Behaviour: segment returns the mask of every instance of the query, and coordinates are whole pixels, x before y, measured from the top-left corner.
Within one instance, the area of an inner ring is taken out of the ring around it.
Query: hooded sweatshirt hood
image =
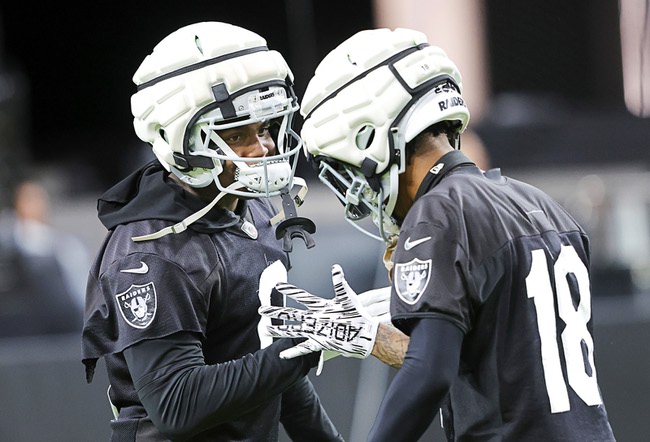
[[[188,193],[178,184],[170,180],[166,180],[167,171],[155,160],[146,164],[110,189],[99,198],[97,207],[99,219],[108,230],[112,230],[118,225],[150,219],[155,219],[177,223],[206,206],[204,203]],[[207,214],[188,227],[194,230],[203,233],[215,232],[237,224],[241,217],[230,211],[216,206]],[[244,199],[240,203],[247,204]]]

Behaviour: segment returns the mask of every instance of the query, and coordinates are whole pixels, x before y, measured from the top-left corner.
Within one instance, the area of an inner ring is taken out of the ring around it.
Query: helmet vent
[[[201,41],[199,37],[195,35],[195,40],[194,38],[195,44],[200,53],[203,55],[203,51]]]
[[[372,143],[374,139],[375,133],[375,128],[370,125],[365,125],[358,131],[356,137],[355,141],[356,143],[356,147],[360,150],[366,150]]]

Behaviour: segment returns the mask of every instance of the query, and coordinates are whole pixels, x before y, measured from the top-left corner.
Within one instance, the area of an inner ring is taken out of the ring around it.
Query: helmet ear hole
[[[375,133],[375,128],[370,125],[364,125],[357,133],[355,139],[356,147],[360,150],[366,150],[372,143],[374,139]]]

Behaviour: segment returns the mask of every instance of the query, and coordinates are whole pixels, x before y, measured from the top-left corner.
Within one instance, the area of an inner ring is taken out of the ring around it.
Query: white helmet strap
[[[180,222],[162,229],[154,233],[130,238],[135,242],[139,242],[158,239],[172,233],[175,234],[181,233],[187,229],[190,225],[198,220],[208,213],[225,195],[230,192],[222,191],[207,205],[198,211],[187,217]],[[307,193],[308,189],[305,181],[302,178],[294,177],[295,184],[302,188],[293,199],[298,205],[301,205]],[[287,210],[287,213],[283,210],[270,220],[271,225],[278,223],[283,219],[287,219],[291,217],[296,217],[294,211]],[[245,187],[240,182],[233,182],[226,190],[234,190],[238,188]],[[313,247],[313,241],[310,242],[305,239],[308,247]],[[288,188],[286,192],[288,195]],[[307,233],[314,233],[313,231]]]
[[[172,233],[177,234],[186,230],[188,226],[204,216],[206,214],[217,204],[217,202],[227,194],[226,192],[220,192],[213,200],[213,201],[198,211],[187,217],[182,221],[171,226],[166,227],[154,233],[140,236],[130,238],[135,242],[138,242],[157,239]],[[232,188],[243,187],[240,183],[236,182],[228,186]]]

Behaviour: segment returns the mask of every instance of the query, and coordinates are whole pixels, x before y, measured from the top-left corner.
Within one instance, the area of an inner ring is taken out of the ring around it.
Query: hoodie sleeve
[[[319,355],[315,353],[306,357],[284,360],[279,358],[279,352],[298,343],[292,340],[279,341],[266,348],[232,361],[209,365],[205,364],[199,339],[194,334],[183,332],[160,339],[143,341],[125,349],[124,355],[137,393],[150,418],[161,433],[173,440],[182,440],[207,429],[232,420],[280,394],[306,375],[310,368],[317,364]]]
[[[287,433],[293,442],[332,441],[342,442],[344,440],[330,419],[322,405],[316,391],[309,378],[305,376],[299,380],[282,394],[281,421]]]

